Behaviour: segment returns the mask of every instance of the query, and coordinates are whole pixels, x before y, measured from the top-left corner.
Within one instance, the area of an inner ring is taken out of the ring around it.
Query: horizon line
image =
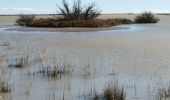
[[[127,13],[126,12],[124,13],[102,13],[99,15],[108,15],[121,14],[140,14],[142,12],[138,13],[140,12],[134,13],[129,13],[131,12]],[[24,15],[59,15],[61,14],[56,14],[48,13],[50,14],[47,13],[43,13],[45,14],[41,13],[36,13],[38,14],[34,13],[31,13],[33,14],[29,13],[27,14],[22,14]],[[12,16],[21,15],[21,14],[0,14],[0,16]],[[166,14],[170,15],[170,12],[166,13],[156,13],[152,12],[152,13],[157,14],[164,14],[162,15]]]

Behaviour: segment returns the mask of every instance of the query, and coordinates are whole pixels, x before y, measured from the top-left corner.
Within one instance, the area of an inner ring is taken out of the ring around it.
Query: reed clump
[[[166,88],[159,88],[158,90],[157,99],[160,100],[169,100],[170,98],[170,85]]]
[[[40,67],[38,71],[35,73],[37,74],[49,77],[54,78],[61,78],[62,75],[67,74],[72,72],[74,70],[71,70],[71,68],[72,66],[68,64],[58,64],[56,65],[44,66]]]
[[[11,92],[11,87],[12,87],[10,83],[10,78],[11,78],[9,70],[1,68],[0,71],[0,93],[7,93]]]
[[[12,60],[7,59],[9,60],[7,60],[8,66],[9,67],[22,68],[24,68],[28,66],[28,57],[23,57],[19,58],[16,58]]]
[[[117,85],[112,86],[114,85],[109,85],[107,86],[103,89],[103,92],[99,94],[97,92],[93,92],[96,94],[91,93],[93,94],[92,100],[125,100],[126,94],[123,87],[121,88]]]

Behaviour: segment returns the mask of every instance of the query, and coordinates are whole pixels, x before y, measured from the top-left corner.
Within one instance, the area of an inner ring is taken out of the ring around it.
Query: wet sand
[[[157,100],[155,99],[157,88],[162,87],[168,87],[169,82],[170,70],[170,45],[169,47],[170,39],[170,31],[169,27],[170,21],[170,16],[160,16],[161,21],[156,24],[137,24],[118,26],[119,28],[126,27],[128,29],[114,30],[108,30],[85,32],[61,32],[55,31],[51,32],[42,30],[34,31],[18,31],[6,30],[4,26],[0,31],[0,54],[1,60],[0,65],[4,68],[11,69],[11,80],[14,86],[11,93],[7,94],[0,94],[3,98],[3,100],[9,100],[10,98],[13,100],[50,100],[54,98],[61,100],[64,94],[66,100],[83,100],[89,94],[91,89],[94,88],[100,92],[106,84],[110,84],[115,82],[115,80],[119,82],[119,85],[123,85],[127,93],[126,100],[134,100],[138,99],[145,100]],[[61,79],[50,79],[46,77],[39,75],[33,75],[33,72],[37,71],[41,66],[46,65],[54,65],[58,62],[66,62],[72,65],[71,69],[75,69],[71,75],[63,75]],[[7,59],[11,61],[13,59],[25,55],[29,55],[29,67],[22,69],[8,68]],[[85,69],[86,69],[90,63],[90,75],[83,74]],[[11,45],[6,46],[2,44],[7,43],[7,42]],[[42,62],[38,59],[43,58]]]

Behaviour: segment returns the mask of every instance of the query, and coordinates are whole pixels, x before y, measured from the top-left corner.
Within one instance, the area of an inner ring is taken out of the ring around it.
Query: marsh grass
[[[11,85],[7,82],[9,81],[1,81],[0,84],[0,93],[6,93],[11,92]]]
[[[125,94],[123,86],[122,88],[117,87],[119,86],[117,85],[113,85],[115,86],[109,85],[104,89],[104,96],[105,100],[125,100]]]
[[[91,64],[86,64],[88,65],[84,67],[81,74],[83,74],[81,75],[85,77],[84,78],[90,77],[92,74],[92,70],[91,66],[92,68]]]
[[[92,100],[125,100],[126,94],[123,87],[119,87],[116,83],[116,85],[108,85],[103,89],[102,93],[99,93],[95,91],[92,92],[91,95]]]
[[[10,42],[8,41],[5,42],[4,43],[3,41],[2,46],[9,47],[10,46]]]
[[[7,93],[11,92],[11,89],[12,87],[10,83],[10,76],[11,78],[10,73],[7,69],[2,69],[1,67],[0,72],[0,93]]]
[[[8,60],[10,59],[7,60],[8,66],[9,67],[20,68],[24,68],[28,66],[28,59],[29,59],[27,55],[26,57],[14,58],[16,59]]]
[[[62,64],[58,63],[60,64],[45,66],[43,66],[39,68],[39,71],[35,72],[37,74],[49,77],[54,78],[60,78],[61,80],[62,75],[70,73],[72,73],[73,70],[71,70],[72,65],[68,64]]]
[[[49,77],[60,77],[61,79],[61,75],[65,73],[65,68],[60,68],[57,66],[46,66],[42,68],[41,69],[41,70],[37,72],[38,74],[45,75]]]
[[[169,100],[170,98],[170,83],[169,86],[166,88],[159,88],[158,90],[157,99],[160,100]]]

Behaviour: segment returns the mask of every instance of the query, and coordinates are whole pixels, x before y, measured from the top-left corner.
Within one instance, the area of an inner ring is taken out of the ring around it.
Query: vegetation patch
[[[11,86],[8,82],[4,81],[0,81],[0,93],[6,93],[11,92]]]
[[[157,23],[160,19],[156,17],[153,13],[149,12],[145,12],[143,13],[139,14],[141,15],[136,16],[135,21],[135,23]]]
[[[17,24],[23,26],[31,26],[32,23],[35,17],[35,15],[26,15],[20,14],[22,15],[19,15],[18,19],[16,21]]]
[[[71,70],[70,69],[71,65],[62,64],[64,65],[57,64],[59,65],[49,66],[44,66],[39,69],[40,70],[35,73],[37,74],[49,77],[54,78],[61,78],[61,76],[67,73],[71,73],[73,71]]]
[[[20,57],[22,58],[18,58],[11,60],[8,59],[7,61],[8,63],[8,67],[22,68],[29,66],[28,65],[28,57]]]
[[[10,79],[10,75],[7,74],[11,73],[7,71],[9,70],[3,69],[1,67],[0,72],[0,93],[6,93],[11,92],[11,85],[9,81]]]
[[[92,95],[92,100],[125,100],[126,94],[124,90],[124,88],[121,88],[117,85],[112,86],[114,85],[108,85],[108,86],[104,88],[102,93],[100,94],[96,93],[98,92],[93,92]]]
[[[64,0],[63,0],[62,7],[58,6],[58,10],[57,10],[59,13],[49,18],[36,18],[36,16],[34,15],[19,15],[19,17],[16,22],[17,25],[31,27],[52,27],[56,28],[65,27],[101,27],[109,27],[121,24],[128,24],[132,23],[132,21],[128,19],[119,19],[121,18],[113,19],[108,19],[106,20],[102,19],[98,19],[98,15],[99,16],[101,11],[97,8],[95,3],[91,3],[90,5],[84,7],[81,2],[80,0],[74,1],[72,6],[71,6]]]
[[[169,100],[170,98],[170,85],[166,88],[159,88],[158,91],[157,99],[160,100]]]
[[[21,23],[27,23],[25,24],[24,25],[25,26],[30,27],[45,27],[58,28],[73,27],[85,27],[89,28],[102,27],[109,27],[118,25],[123,24],[128,24],[132,23],[132,21],[128,19],[119,19],[121,18],[117,19],[118,18],[114,19],[110,19],[104,20],[100,19],[90,20],[77,20],[71,21],[59,20],[51,18],[39,18],[41,19],[36,19],[32,20],[32,22],[31,23],[23,22]],[[23,26],[23,25],[19,24],[19,25]]]

